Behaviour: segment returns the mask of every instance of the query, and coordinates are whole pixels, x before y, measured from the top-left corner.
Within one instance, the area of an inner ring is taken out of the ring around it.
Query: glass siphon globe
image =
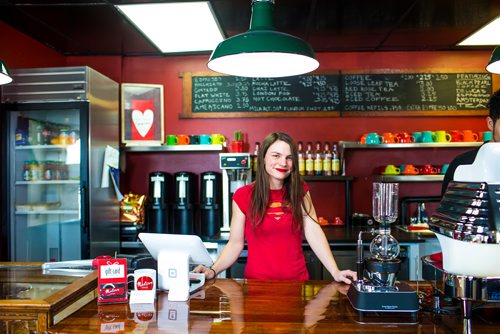
[[[380,260],[390,260],[395,259],[399,255],[400,251],[400,247],[399,243],[392,235],[388,234],[378,234],[372,241],[370,244],[370,251],[373,257]]]

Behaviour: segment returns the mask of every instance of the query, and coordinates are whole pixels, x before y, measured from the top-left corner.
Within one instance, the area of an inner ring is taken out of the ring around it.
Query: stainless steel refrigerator
[[[111,181],[109,187],[103,186],[103,181],[109,181],[104,164],[105,149],[109,145],[117,150],[119,142],[119,87],[117,83],[89,67],[63,67],[59,68],[37,68],[12,70],[13,83],[2,86],[2,194],[1,203],[2,259],[12,261],[58,261],[93,258],[99,255],[112,255],[119,250],[119,203]]]

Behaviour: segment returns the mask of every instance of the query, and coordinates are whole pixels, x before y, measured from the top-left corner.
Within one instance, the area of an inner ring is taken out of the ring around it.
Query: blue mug
[[[383,137],[374,132],[370,133],[369,132],[366,136],[366,144],[372,145],[375,144],[381,144],[383,141]]]
[[[435,135],[434,137],[432,131],[423,131],[422,133],[421,142],[424,143],[430,143],[434,142]]]
[[[440,174],[446,174],[446,172],[449,166],[449,164],[444,164],[441,168]]]
[[[212,139],[211,135],[206,134],[203,134],[199,135],[199,143],[203,145],[212,144]]]
[[[415,143],[419,143],[422,142],[422,132],[412,132],[412,135],[415,139]]]

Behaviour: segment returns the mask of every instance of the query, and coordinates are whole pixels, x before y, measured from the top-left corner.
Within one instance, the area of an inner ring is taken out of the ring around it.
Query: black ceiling
[[[275,0],[275,25],[278,30],[292,34],[308,41],[316,52],[341,51],[428,51],[461,49],[454,45],[500,14],[500,0]],[[0,20],[65,55],[162,55],[159,51],[118,12],[113,5],[142,2],[170,2],[166,1],[121,1],[117,0],[101,1],[16,1],[0,0]],[[246,31],[250,22],[251,0],[211,0],[211,4],[227,37]],[[493,47],[481,47],[489,50]]]

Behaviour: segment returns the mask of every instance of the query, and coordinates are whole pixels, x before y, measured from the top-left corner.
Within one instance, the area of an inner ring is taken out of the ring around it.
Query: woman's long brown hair
[[[298,168],[298,158],[296,145],[291,137],[284,133],[276,132],[268,135],[264,140],[258,153],[258,164],[256,172],[256,178],[253,191],[251,196],[250,211],[250,219],[255,229],[263,220],[268,204],[270,187],[268,175],[265,169],[264,158],[270,146],[277,141],[280,140],[289,144],[293,163],[290,175],[284,181],[284,194],[283,203],[287,203],[287,207],[283,207],[283,210],[289,210],[292,215],[292,222],[295,229],[302,229],[303,225],[303,216],[302,211],[303,205],[303,201],[305,194],[303,185],[303,181],[300,176]]]

